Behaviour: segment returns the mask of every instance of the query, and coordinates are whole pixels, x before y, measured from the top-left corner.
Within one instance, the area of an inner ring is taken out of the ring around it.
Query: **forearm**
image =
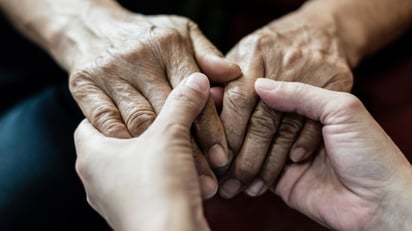
[[[361,59],[381,48],[399,36],[403,32],[409,28],[412,24],[412,1],[398,0],[366,0],[362,1],[356,0],[312,0],[303,7],[302,11],[310,12],[318,17],[332,16],[336,24],[336,32],[349,64],[354,68]]]
[[[70,53],[74,53],[74,46],[76,45],[78,37],[84,36],[85,32],[79,32],[82,30],[87,31],[85,24],[92,21],[98,21],[95,17],[96,11],[107,9],[120,8],[118,4],[113,0],[39,0],[35,1],[29,0],[0,0],[0,7],[2,11],[9,19],[14,26],[24,35],[51,54],[61,66],[68,71],[71,67],[71,63],[73,58]],[[78,33],[73,37],[69,37],[75,33]]]

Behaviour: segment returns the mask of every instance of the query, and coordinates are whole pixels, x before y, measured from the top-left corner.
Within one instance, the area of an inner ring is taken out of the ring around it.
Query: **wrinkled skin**
[[[101,132],[107,136],[121,138],[137,137],[148,128],[162,108],[165,101],[171,90],[184,78],[194,72],[201,71],[209,76],[210,81],[217,83],[226,82],[239,76],[241,72],[237,66],[224,60],[219,52],[203,35],[197,26],[186,18],[174,16],[144,16],[130,13],[122,9],[112,10],[93,14],[89,17],[98,17],[99,20],[85,21],[81,28],[76,28],[72,31],[73,41],[87,41],[77,45],[73,58],[62,62],[72,63],[70,79],[70,89],[75,99],[88,120]],[[216,179],[206,159],[208,157],[211,167],[221,167],[228,163],[228,149],[223,127],[211,97],[207,105],[194,124],[196,139],[192,140],[195,160],[200,175],[205,175]]]
[[[350,94],[326,90],[300,83],[278,82],[276,86],[269,82],[264,83],[259,80],[256,90],[263,101],[272,108],[287,112],[294,112],[320,122],[322,126],[323,143],[317,151],[313,158],[303,163],[291,163],[286,165],[277,184],[272,190],[277,194],[291,207],[333,230],[410,230],[412,211],[410,205],[412,201],[410,180],[412,175],[412,167],[404,155],[367,111],[359,99]]]
[[[243,189],[251,196],[258,196],[265,192],[275,182],[289,155],[293,161],[298,162],[308,158],[318,148],[321,138],[320,126],[315,122],[292,113],[282,113],[272,110],[259,100],[254,90],[254,83],[257,78],[261,77],[285,81],[306,83],[328,89],[340,91],[351,91],[353,80],[350,69],[342,53],[339,41],[333,31],[334,27],[317,27],[315,23],[303,14],[292,14],[273,22],[242,39],[226,56],[228,60],[237,64],[241,67],[243,75],[230,83],[224,88],[223,105],[221,116],[231,151],[235,156],[231,168],[223,178],[220,193],[225,198],[233,197]]]
[[[85,119],[76,130],[75,137],[77,154],[76,169],[85,187],[89,204],[107,220],[114,230],[210,230],[203,215],[201,194],[199,182],[203,182],[206,178],[198,178],[193,160],[190,136],[191,125],[204,106],[208,98],[209,83],[205,75],[196,73],[181,82],[172,92],[165,103],[164,108],[150,127],[141,136],[131,139],[122,139],[106,137],[99,132]],[[213,190],[217,191],[216,183]]]

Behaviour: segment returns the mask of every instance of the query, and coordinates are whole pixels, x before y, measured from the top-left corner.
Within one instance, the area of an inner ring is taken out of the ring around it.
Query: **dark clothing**
[[[74,171],[75,153],[73,142],[73,131],[81,120],[82,116],[70,96],[66,84],[61,84],[46,87],[38,93],[22,101],[6,112],[0,118],[0,230],[79,230],[80,226],[84,230],[94,230],[104,227],[104,222],[98,216],[87,204],[81,184]]]

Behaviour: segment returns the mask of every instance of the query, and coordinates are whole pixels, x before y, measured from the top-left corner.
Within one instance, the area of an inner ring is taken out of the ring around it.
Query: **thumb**
[[[255,83],[255,89],[260,98],[270,107],[278,111],[285,112],[293,112],[311,119],[322,123],[323,125],[334,124],[345,121],[338,121],[337,118],[341,120],[349,120],[364,110],[362,103],[354,96],[347,93],[332,91],[317,87],[302,83],[294,82],[283,82],[260,78]],[[353,113],[349,110],[354,110]]]
[[[207,75],[212,82],[219,83],[224,83],[228,82],[237,78],[241,75],[241,70],[239,66],[225,59],[222,54],[203,34],[195,23],[191,22],[189,25],[190,34],[193,45],[195,57],[201,71]]]
[[[101,133],[86,119],[84,119],[78,126],[75,131],[74,135],[74,139],[76,148],[76,152],[78,156],[83,154],[92,148],[97,147],[95,146],[99,147],[101,146],[97,144],[102,142],[102,140],[107,139],[112,139],[107,137],[106,137]]]
[[[169,95],[162,109],[153,125],[154,127],[161,126],[166,128],[173,124],[181,125],[189,130],[193,122],[204,107],[209,95],[209,80],[204,74],[198,73],[192,73],[189,77],[184,79]]]

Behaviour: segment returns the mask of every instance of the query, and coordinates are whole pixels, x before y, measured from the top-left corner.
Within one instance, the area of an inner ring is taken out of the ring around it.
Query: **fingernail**
[[[261,179],[255,179],[252,184],[246,189],[246,193],[250,196],[255,197],[260,195],[263,190],[265,190],[266,187],[264,183]]]
[[[291,157],[290,157],[293,162],[298,162],[302,161],[302,160],[304,157],[306,153],[306,150],[303,148],[299,147],[292,150]]]
[[[224,151],[224,150],[221,145],[217,144],[215,144],[209,149],[208,153],[208,157],[210,161],[216,168],[225,166],[228,162],[228,159],[226,154]]]
[[[272,90],[276,89],[279,85],[279,83],[280,82],[265,78],[260,78],[256,80],[255,85],[256,88],[259,88],[263,90]]]
[[[220,193],[220,195],[224,198],[229,199],[233,197],[240,192],[241,184],[239,180],[233,179],[231,179],[226,181],[225,182],[221,188]]]
[[[217,185],[215,181],[209,176],[205,175],[201,175],[199,180],[200,182],[201,189],[203,198],[208,199],[215,195],[215,194],[217,190]]]
[[[199,92],[204,93],[205,91],[209,91],[209,82],[206,76],[200,73],[194,73],[189,76],[184,84],[188,87]]]
[[[216,176],[222,176],[228,171],[230,167],[230,162],[231,164],[234,158],[234,155],[233,150],[232,152],[229,148],[228,153],[228,159],[229,157],[227,164],[225,166],[213,169],[214,173],[215,171]]]

